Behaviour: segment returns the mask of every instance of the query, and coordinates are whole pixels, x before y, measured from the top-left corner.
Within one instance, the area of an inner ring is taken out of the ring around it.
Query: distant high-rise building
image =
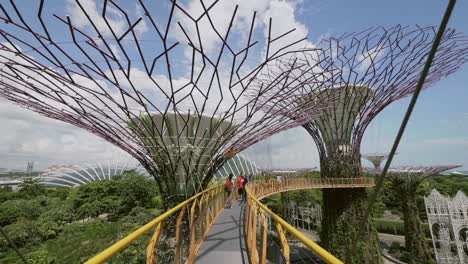
[[[27,164],[26,173],[29,175],[31,175],[32,172],[34,167],[34,161],[28,161]]]

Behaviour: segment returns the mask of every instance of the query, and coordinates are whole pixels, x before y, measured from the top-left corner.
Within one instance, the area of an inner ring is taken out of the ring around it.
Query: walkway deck
[[[232,208],[230,209],[225,209],[212,226],[200,250],[195,263],[204,264],[238,264],[249,263],[246,248],[243,223],[243,204],[239,201],[233,201]]]

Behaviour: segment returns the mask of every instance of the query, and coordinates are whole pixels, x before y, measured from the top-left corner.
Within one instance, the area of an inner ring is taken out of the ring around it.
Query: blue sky
[[[424,165],[461,164],[468,171],[468,65],[465,64],[461,69],[422,93],[400,146],[398,155],[394,161],[394,165]],[[27,160],[36,160],[41,168],[52,164],[104,159],[111,159],[116,156],[124,155],[113,146],[88,133],[67,125],[32,114],[0,100],[0,109],[4,110],[0,115],[0,122],[6,125],[7,130],[0,141],[0,167],[23,167]],[[315,43],[322,37],[337,35],[347,32],[361,31],[372,26],[415,25],[428,26],[440,23],[448,1],[437,0],[391,1],[303,1],[285,1],[293,10],[292,14],[285,11],[284,17],[291,16],[296,21],[284,20],[288,23],[295,23],[308,32],[309,41]],[[272,147],[271,159],[276,167],[312,167],[318,165],[318,156],[313,142],[301,127],[277,135],[267,141]],[[408,97],[394,103],[381,113],[367,130],[362,146],[362,152],[385,152],[389,151],[409,101]],[[468,35],[468,1],[459,1],[448,25]],[[64,5],[55,5],[46,12],[53,13],[69,13],[70,1],[63,1]],[[258,6],[267,15],[273,2],[258,1]],[[168,10],[164,7],[153,5],[152,10],[158,15],[164,15]],[[136,13],[129,1],[122,5]],[[255,6],[253,2],[239,1],[241,5]],[[265,143],[255,147],[260,151],[265,149]],[[272,23],[282,23],[281,18]],[[271,155],[263,151],[263,156]],[[183,1],[187,6],[189,1]]]

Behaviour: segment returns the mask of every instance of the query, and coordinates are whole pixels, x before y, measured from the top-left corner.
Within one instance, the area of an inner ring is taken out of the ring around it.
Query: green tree
[[[422,225],[420,215],[417,204],[417,188],[423,179],[419,179],[414,176],[415,179],[408,177],[399,177],[395,176],[390,178],[394,189],[399,194],[404,220],[405,246],[407,252],[412,253],[406,255],[412,257],[409,259],[405,259],[410,263],[434,263],[429,246],[426,241],[426,237]]]
[[[112,180],[102,180],[93,182],[80,186],[71,198],[73,207],[78,218],[83,218],[96,217],[100,215],[106,213],[114,214],[119,212],[122,208],[122,201],[119,193],[120,189],[120,185],[118,181]]]
[[[1,206],[0,204],[0,225],[3,226],[9,225],[14,223],[18,220],[23,217],[25,217],[22,210],[16,207],[9,205],[2,204]]]
[[[10,239],[18,246],[28,247],[29,246],[35,245],[43,241],[46,236],[42,231],[40,227],[37,222],[22,218],[17,221],[13,224],[9,225],[4,228],[9,235]],[[0,244],[5,245],[7,244],[5,239],[2,236]]]
[[[33,198],[42,195],[46,195],[47,191],[45,187],[41,184],[39,179],[31,179],[25,178],[27,179],[23,179],[23,181],[19,186],[19,195],[24,198]]]
[[[158,194],[156,186],[154,180],[148,178],[142,175],[137,174],[135,171],[127,171],[119,181],[120,189],[120,198],[122,201],[122,213],[126,213],[130,212],[133,208],[137,207],[152,208],[155,206],[154,197]]]

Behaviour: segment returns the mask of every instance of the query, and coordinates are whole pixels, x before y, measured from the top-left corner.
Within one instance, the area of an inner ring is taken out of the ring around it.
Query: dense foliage
[[[26,256],[30,263],[42,264],[57,263],[82,263],[132,231],[156,217],[162,211],[162,202],[154,181],[132,171],[127,171],[123,176],[116,176],[112,179],[94,182],[74,188],[47,189],[33,181],[25,181],[16,192],[8,187],[0,188],[0,224],[14,242]],[[374,209],[374,224],[378,232],[404,235],[403,221],[385,219],[389,213],[397,218],[403,216],[398,195],[389,183],[385,183],[382,193]],[[416,190],[416,197],[421,219],[426,220],[423,198],[434,188],[438,190],[444,195],[454,196],[459,189],[468,194],[468,182],[463,176],[435,176],[424,181]],[[310,204],[322,203],[322,191],[317,189],[289,191],[283,197],[279,194],[267,197],[262,200],[271,209],[284,218],[288,218],[285,202],[294,202],[301,207]],[[145,263],[145,249],[151,234],[146,234],[110,260],[110,263]],[[0,264],[21,263],[19,259],[4,238],[0,236]],[[411,260],[411,256],[401,247],[395,245],[392,249],[393,255],[405,260]],[[318,177],[318,172],[304,174],[304,177]],[[423,224],[424,231],[428,233],[428,224]],[[269,178],[265,175],[261,178]]]
[[[41,264],[56,263],[81,263],[114,243],[138,227],[156,217],[160,212],[162,206],[155,182],[133,171],[128,171],[120,176],[115,176],[110,180],[105,180],[93,182],[74,188],[47,189],[35,182],[25,181],[17,192],[13,192],[11,188],[5,187],[0,190],[0,224],[8,234],[11,239],[31,263]],[[147,234],[113,258],[110,263],[145,263],[146,259],[144,250],[151,234]],[[0,237],[0,264],[21,263],[9,244],[4,237]]]

